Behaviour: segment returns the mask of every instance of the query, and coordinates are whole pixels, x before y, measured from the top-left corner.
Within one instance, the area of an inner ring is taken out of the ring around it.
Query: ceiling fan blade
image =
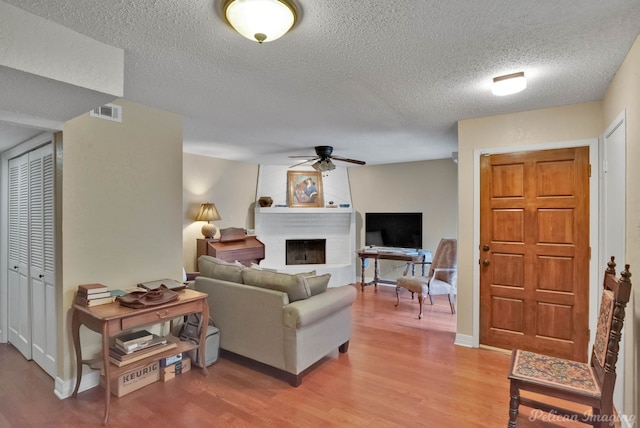
[[[312,155],[297,155],[295,156],[287,156],[290,158],[305,158],[310,160],[314,159],[318,159],[319,157]]]
[[[348,162],[360,165],[364,165],[367,163],[364,161],[358,160],[340,157],[341,156],[331,156],[332,159],[340,161]]]
[[[313,158],[315,159],[308,159],[304,161],[297,163],[293,165],[289,166],[289,168],[293,168],[299,166],[313,161],[317,159],[318,158]]]

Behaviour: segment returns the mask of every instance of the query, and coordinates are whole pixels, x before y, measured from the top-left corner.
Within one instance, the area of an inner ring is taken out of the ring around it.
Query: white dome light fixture
[[[497,96],[502,96],[514,94],[519,92],[525,89],[527,85],[525,77],[524,72],[519,72],[511,74],[500,76],[493,78],[492,93]]]
[[[239,33],[246,38],[260,43],[273,41],[281,37],[289,31],[295,23],[297,18],[297,14],[294,5],[287,0],[228,0],[224,7],[224,13],[227,20],[232,27]]]

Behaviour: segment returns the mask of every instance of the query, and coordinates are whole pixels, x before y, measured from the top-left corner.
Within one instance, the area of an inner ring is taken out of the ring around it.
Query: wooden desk
[[[96,369],[94,360],[83,360],[80,339],[80,325],[102,334],[102,364],[104,368],[105,407],[103,424],[108,422],[111,393],[111,380],[127,372],[147,365],[151,362],[192,349],[199,347],[198,362],[203,371],[204,376],[208,374],[205,363],[205,343],[207,330],[206,326],[209,318],[209,307],[207,301],[207,294],[192,290],[186,289],[179,292],[178,300],[157,306],[141,309],[134,309],[122,306],[116,302],[92,307],[87,307],[74,304],[72,310],[72,337],[75,350],[77,374],[76,383],[72,396],[77,397],[82,375],[82,365],[87,364]],[[153,355],[141,360],[121,367],[111,364],[109,358],[109,347],[111,338],[126,330],[148,326],[172,320],[191,313],[201,313],[204,327],[201,329],[199,345],[190,342],[178,341],[178,347]]]
[[[396,284],[396,281],[393,281],[379,278],[378,273],[378,259],[406,261],[407,265],[403,273],[405,277],[411,267],[413,275],[415,268],[415,263],[422,263],[422,274],[424,277],[425,271],[425,253],[421,252],[415,255],[415,252],[409,253],[404,253],[400,251],[386,251],[376,250],[374,253],[372,250],[365,249],[357,251],[357,253],[361,260],[361,266],[362,270],[360,283],[362,292],[364,290],[364,286],[373,285],[377,288],[377,284],[380,283]],[[374,277],[372,282],[365,282],[365,259],[374,259]]]

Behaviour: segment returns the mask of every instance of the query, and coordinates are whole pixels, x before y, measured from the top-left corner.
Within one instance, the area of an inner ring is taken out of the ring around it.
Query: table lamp
[[[201,231],[205,238],[213,238],[217,232],[218,228],[214,225],[210,223],[211,221],[222,220],[216,208],[215,204],[211,203],[203,203],[200,208],[199,212],[196,217],[194,221],[206,221],[207,223],[202,227]]]

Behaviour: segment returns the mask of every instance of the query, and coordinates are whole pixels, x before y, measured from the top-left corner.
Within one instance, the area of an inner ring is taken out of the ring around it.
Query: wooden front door
[[[589,147],[581,147],[531,152],[488,155],[481,157],[480,286],[481,295],[480,322],[480,344],[508,349],[518,348],[586,362],[589,334],[588,325],[589,269]]]

